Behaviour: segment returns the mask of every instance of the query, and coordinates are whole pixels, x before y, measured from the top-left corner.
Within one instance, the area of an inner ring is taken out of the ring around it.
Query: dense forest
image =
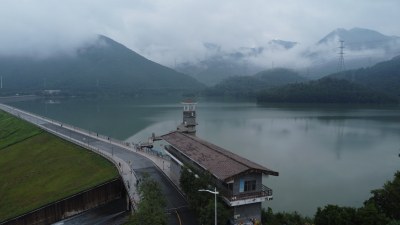
[[[365,86],[382,92],[400,97],[400,55],[391,60],[379,63],[371,67],[367,68],[363,68],[355,70],[350,70],[330,75],[328,77],[348,80]]]
[[[230,77],[217,84],[216,85],[205,90],[204,94],[208,96],[222,96],[245,97],[255,97],[259,91],[260,91],[283,85],[300,82],[306,81],[306,79],[302,77],[297,73],[288,69],[278,68],[276,69],[268,70],[260,72],[252,76],[240,76]]]
[[[207,89],[203,93],[208,96],[224,96],[257,98],[257,102],[290,103],[341,103],[377,104],[398,103],[400,96],[400,55],[391,60],[379,63],[371,67],[354,70],[350,70],[333,74],[315,81],[308,82],[297,73],[291,70],[285,69],[276,69],[263,71],[252,76],[247,76],[231,77],[216,85]]]
[[[264,91],[257,95],[257,101],[260,103],[333,103],[345,104],[350,103],[358,103],[363,104],[367,103],[376,104],[398,103],[398,98],[382,93],[373,90],[354,83],[348,82],[350,81],[328,78],[322,78],[322,79],[305,83],[292,84]]]

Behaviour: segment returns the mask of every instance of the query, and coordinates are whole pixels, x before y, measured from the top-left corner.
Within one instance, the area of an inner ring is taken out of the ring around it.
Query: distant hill
[[[253,76],[265,82],[269,87],[279,86],[292,83],[302,82],[307,81],[307,79],[302,77],[296,72],[292,70],[288,69],[280,68],[275,68],[277,69],[272,69],[263,71],[256,74]]]
[[[305,83],[290,84],[285,86],[272,89],[262,92],[257,95],[257,101],[260,103],[319,103],[317,104],[325,103],[348,104],[350,103],[355,104],[377,104],[398,103],[400,99],[373,90],[348,81],[330,78],[322,78],[322,79]]]
[[[250,63],[246,62],[246,59],[250,57],[255,57],[264,50],[261,48],[241,48],[237,51],[231,52],[224,52],[218,49],[213,51],[211,56],[208,57],[203,60],[194,63],[190,62],[184,62],[177,65],[174,69],[183,73],[188,74],[203,83],[209,86],[214,85],[227,78],[235,76],[245,76],[253,74],[263,69],[262,67],[257,66]]]
[[[225,50],[219,45],[212,43],[204,43],[203,45],[206,55],[203,59],[196,62],[182,62],[176,65],[175,69],[191,76],[209,86],[215,85],[227,78],[237,76],[246,76],[254,74],[265,69],[270,66],[273,59],[267,61],[268,66],[254,63],[253,61],[261,57],[264,58],[265,52],[280,51],[287,51],[299,44],[296,42],[280,40],[270,40],[265,46],[247,47],[239,46],[235,49]]]
[[[263,90],[287,84],[306,81],[306,79],[300,76],[296,72],[286,69],[278,68],[276,69],[268,70],[260,72],[252,76],[241,76],[231,77],[224,80],[214,86],[210,88],[206,89],[206,95],[217,96],[231,96],[252,97],[256,96],[256,92]]]
[[[342,28],[338,28],[327,35],[318,42],[319,45],[328,43],[334,41],[343,40],[347,48],[351,50],[373,49],[380,48],[386,48],[389,50],[392,45],[399,41],[400,41],[400,37],[394,36],[389,36],[385,35],[373,30],[362,28],[354,28],[347,30]]]
[[[373,30],[362,28],[356,28],[348,29],[339,28],[334,30],[317,42],[313,49],[304,53],[306,57],[310,59],[312,63],[308,68],[309,73],[307,77],[316,79],[338,71],[338,66],[339,40],[344,41],[344,53],[345,67],[348,69],[355,69],[365,67],[369,67],[377,63],[388,60],[392,58],[400,53],[400,37],[387,35],[381,33]]]
[[[345,79],[365,86],[382,92],[400,97],[400,55],[391,60],[379,63],[371,67],[354,70],[350,70],[330,75],[327,77],[341,79]]]
[[[198,90],[205,86],[193,78],[151,61],[109,38],[100,35],[95,42],[80,48],[75,55],[60,55],[42,59],[38,59],[26,57],[0,57],[0,73],[3,77],[3,88],[0,93],[13,92],[33,92],[48,89],[58,89],[68,92],[95,92],[100,91],[114,93],[132,93],[144,91],[161,90]]]
[[[392,58],[400,53],[400,37],[384,34],[370,29],[362,28],[352,28],[350,29],[338,28],[323,36],[313,44],[307,46],[294,40],[289,41],[281,40],[271,40],[266,43],[258,45],[243,47],[244,46],[228,47],[213,43],[204,43],[201,55],[191,61],[178,62],[174,69],[189,75],[209,86],[215,85],[227,78],[235,76],[248,76],[275,66],[276,65],[297,70],[302,76],[312,79],[318,79],[324,76],[338,71],[338,66],[339,40],[344,40],[344,49],[345,67],[348,69],[354,69],[371,66],[379,62],[387,60]]]

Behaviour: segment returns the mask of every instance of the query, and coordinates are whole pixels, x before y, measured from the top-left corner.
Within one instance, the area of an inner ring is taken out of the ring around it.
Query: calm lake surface
[[[219,101],[200,99],[197,107],[198,129],[197,135],[202,138],[281,173],[279,177],[268,177],[263,183],[274,190],[274,200],[264,204],[265,207],[270,207],[275,211],[296,211],[309,216],[313,216],[317,208],[329,204],[336,204],[344,206],[360,206],[370,195],[370,190],[379,188],[388,180],[392,179],[395,171],[400,169],[400,107],[369,107],[329,106],[260,106],[253,102]],[[135,141],[145,140],[154,132],[159,135],[175,129],[182,119],[181,98],[157,99],[147,98],[145,99],[93,100],[69,99],[50,101],[41,100],[12,103],[13,106],[44,116],[123,140]]]

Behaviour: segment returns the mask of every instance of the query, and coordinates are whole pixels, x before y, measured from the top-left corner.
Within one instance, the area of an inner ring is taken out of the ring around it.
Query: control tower
[[[196,119],[196,111],[195,111],[197,103],[191,100],[186,100],[182,102],[183,108],[183,119],[182,124],[180,124],[177,128],[178,131],[184,133],[192,134],[195,135],[196,131],[196,124],[197,126]]]

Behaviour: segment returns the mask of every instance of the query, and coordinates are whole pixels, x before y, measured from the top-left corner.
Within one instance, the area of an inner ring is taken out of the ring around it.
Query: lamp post
[[[197,191],[202,192],[208,192],[214,194],[215,198],[215,225],[217,225],[217,194],[219,194],[219,191],[218,193],[215,186],[214,191],[209,190],[205,189],[200,189]]]

